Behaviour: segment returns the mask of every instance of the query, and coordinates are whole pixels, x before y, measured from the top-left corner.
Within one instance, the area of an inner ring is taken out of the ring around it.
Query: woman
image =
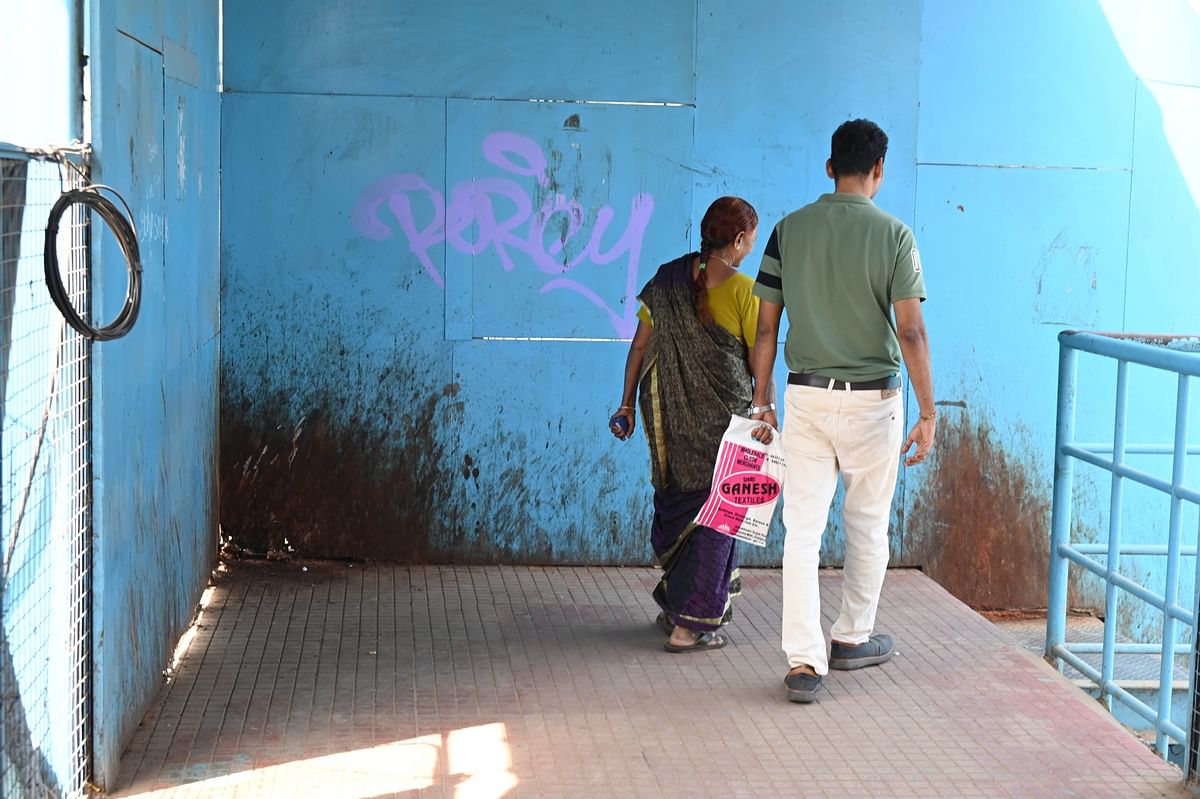
[[[694,652],[722,648],[727,640],[715,632],[732,618],[731,598],[741,590],[735,539],[692,522],[709,494],[717,452],[731,414],[750,415],[753,386],[748,359],[754,340],[760,301],[752,294],[753,280],[736,270],[755,245],[758,219],[754,208],[742,198],[722,197],[712,203],[700,224],[701,250],[662,265],[640,294],[639,323],[627,358],[622,399],[611,428],[617,439],[629,439],[635,428],[634,390],[640,386],[640,403],[650,448],[654,506],[651,534],[653,548],[664,573],[652,595],[662,610],[657,623],[670,635],[664,646],[669,652]],[[770,442],[770,427],[756,431],[756,438]]]

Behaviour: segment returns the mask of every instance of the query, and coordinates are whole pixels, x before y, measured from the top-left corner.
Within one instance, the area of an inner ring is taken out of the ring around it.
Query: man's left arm
[[[933,390],[931,360],[921,306],[921,300],[917,298],[896,300],[893,306],[902,355],[919,407],[919,419],[910,432],[902,447],[902,453],[907,453],[913,444],[917,446],[916,452],[904,460],[907,467],[924,461],[932,449],[936,433],[936,409]]]

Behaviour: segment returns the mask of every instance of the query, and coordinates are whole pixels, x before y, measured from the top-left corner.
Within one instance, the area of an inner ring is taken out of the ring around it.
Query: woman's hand
[[[636,412],[634,406],[621,406],[610,419],[610,430],[617,439],[621,440],[627,440],[632,436],[636,427]]]

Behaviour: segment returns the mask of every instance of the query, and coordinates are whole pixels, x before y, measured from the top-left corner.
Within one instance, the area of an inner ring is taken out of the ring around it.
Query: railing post
[[[1172,477],[1172,495],[1170,499],[1170,510],[1166,583],[1164,594],[1168,604],[1178,602],[1179,553],[1181,542],[1182,514],[1182,498],[1178,496],[1178,489],[1183,486],[1186,474],[1189,393],[1190,379],[1186,374],[1178,374],[1178,380]],[[1163,650],[1161,659],[1156,746],[1162,757],[1167,758],[1167,737],[1162,728],[1162,721],[1170,721],[1174,667],[1175,619],[1169,614],[1164,614],[1163,635]]]
[[[1107,688],[1113,682],[1116,647],[1116,631],[1119,596],[1117,586],[1110,577],[1119,572],[1120,558],[1123,479],[1118,470],[1114,469],[1111,482],[1107,560],[1106,566],[1108,573],[1106,580],[1104,631],[1100,688],[1100,695],[1111,713],[1112,707],[1112,697]],[[1123,360],[1117,360],[1116,408],[1114,418],[1113,451],[1113,465],[1118,466],[1124,462],[1126,444],[1127,388],[1128,364]]]
[[[1193,638],[1189,660],[1188,700],[1189,704],[1188,720],[1185,726],[1188,736],[1185,758],[1184,776],[1187,783],[1194,787],[1200,777],[1200,752],[1197,747],[1197,742],[1200,738],[1200,707],[1196,703],[1197,692],[1200,688],[1197,671],[1200,666],[1200,627],[1194,627],[1192,633]],[[1192,607],[1194,612],[1200,613],[1200,551],[1195,563],[1196,571],[1195,594]],[[1197,530],[1198,548],[1200,548],[1200,524]]]
[[[1070,335],[1065,332],[1059,335],[1060,356],[1059,363],[1052,515],[1047,610],[1047,634],[1045,656],[1061,668],[1061,662],[1053,655],[1054,647],[1065,642],[1068,583],[1068,562],[1059,549],[1069,543],[1072,509],[1073,459],[1064,453],[1063,447],[1074,441],[1074,428],[1076,405],[1077,351],[1064,340]]]

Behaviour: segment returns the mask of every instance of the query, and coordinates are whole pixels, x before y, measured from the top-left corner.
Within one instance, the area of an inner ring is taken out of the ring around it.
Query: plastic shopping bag
[[[771,445],[753,439],[750,433],[766,423],[732,415],[718,452],[710,495],[696,517],[695,522],[756,546],[764,546],[777,502],[780,496],[786,466],[779,432],[775,430]]]

